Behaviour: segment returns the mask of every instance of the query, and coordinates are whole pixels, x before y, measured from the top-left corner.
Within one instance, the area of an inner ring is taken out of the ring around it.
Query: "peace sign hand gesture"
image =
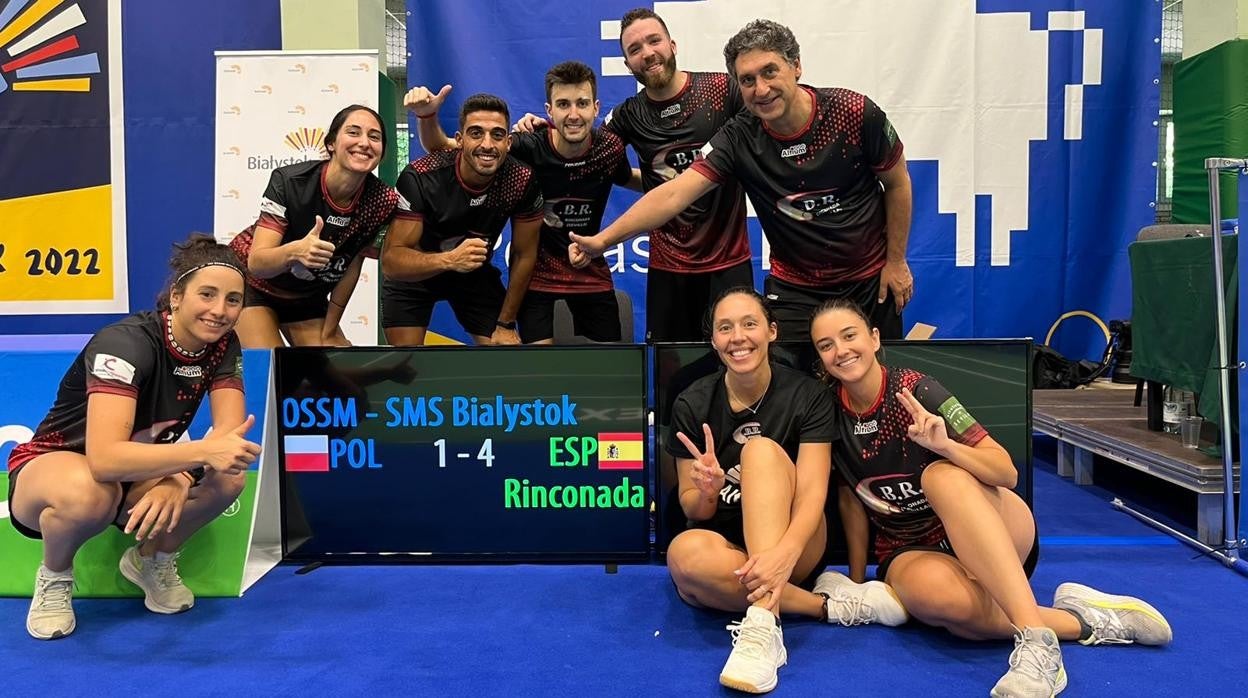
[[[691,474],[691,478],[694,484],[700,492],[708,497],[715,497],[725,485],[725,474],[720,465],[715,454],[713,435],[709,426],[704,423],[703,428],[706,447],[706,451],[700,451],[688,437],[681,432],[676,433],[677,438],[693,456],[693,468]]]
[[[900,392],[896,393],[897,398],[913,419],[913,423],[907,428],[907,435],[915,443],[924,448],[942,455],[951,443],[944,418],[929,412],[912,394],[908,389],[903,388]]]

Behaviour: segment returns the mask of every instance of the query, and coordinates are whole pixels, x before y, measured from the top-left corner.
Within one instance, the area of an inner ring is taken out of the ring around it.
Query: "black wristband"
[[[500,320],[496,320],[496,326],[506,330],[515,331],[517,327],[517,323],[515,320],[506,322]]]

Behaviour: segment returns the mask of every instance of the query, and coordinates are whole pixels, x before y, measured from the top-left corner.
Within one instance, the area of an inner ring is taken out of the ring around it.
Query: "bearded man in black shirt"
[[[724,50],[728,70],[739,89],[747,111],[727,123],[701,150],[701,158],[670,182],[652,190],[610,226],[593,237],[571,236],[570,261],[581,265],[622,240],[663,223],[721,183],[740,182],[751,201],[771,245],[771,270],[764,287],[785,340],[809,337],[809,317],[818,304],[830,298],[850,298],[863,307],[887,339],[901,337],[901,310],[913,295],[913,281],[905,256],[911,217],[911,189],[901,143],[883,111],[865,95],[841,88],[814,88],[797,83],[802,71],[798,44],[789,28],[768,20],[754,20],[728,42]]]

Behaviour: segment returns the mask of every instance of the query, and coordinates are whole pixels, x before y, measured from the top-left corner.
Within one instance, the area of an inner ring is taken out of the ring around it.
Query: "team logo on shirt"
[[[145,429],[138,430],[132,434],[130,441],[141,443],[169,443],[175,441],[180,435],[179,428],[181,424],[181,420],[165,420],[154,423]]]
[[[927,511],[929,507],[925,494],[917,482],[919,475],[912,476],[904,474],[891,474],[862,479],[855,487],[855,491],[865,506],[878,513],[886,515]]]
[[[721,501],[727,504],[734,504],[738,503],[741,497],[740,482],[741,469],[739,463],[728,469],[725,473],[725,486],[721,488],[720,495]]]
[[[695,162],[703,159],[705,151],[701,145],[693,144],[676,144],[657,151],[651,162],[651,167],[656,174],[667,180],[673,179]]]
[[[262,212],[281,218],[286,217],[286,207],[266,197],[262,199],[260,208]]]
[[[755,421],[751,421],[738,426],[734,431],[732,437],[736,443],[744,445],[748,440],[762,435],[761,423]]]
[[[806,143],[800,143],[781,150],[780,155],[783,158],[797,157],[806,154],[808,150]]]
[[[485,193],[480,196],[470,199],[468,203],[469,207],[475,207],[481,205],[485,200],[487,196]]]
[[[181,365],[173,368],[173,375],[178,377],[195,379],[202,378],[204,374],[203,368],[198,365]]]
[[[566,228],[575,230],[587,228],[592,218],[594,209],[591,199],[569,198],[546,200],[543,222],[549,227],[557,229]]]
[[[663,109],[659,114],[659,118],[667,118],[675,115],[681,113],[681,103],[675,103]]]
[[[352,216],[338,216],[332,215],[325,218],[325,223],[339,227],[345,227],[349,226],[352,220]]]
[[[136,369],[133,365],[121,358],[108,354],[96,354],[91,373],[97,378],[121,382],[127,384],[133,384]]]
[[[778,211],[797,221],[810,221],[829,213],[836,213],[841,211],[841,202],[833,189],[813,192],[793,194],[779,200],[776,204]]]

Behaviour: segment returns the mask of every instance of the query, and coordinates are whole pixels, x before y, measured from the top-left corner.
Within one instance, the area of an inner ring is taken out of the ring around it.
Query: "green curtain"
[[[1221,422],[1213,281],[1212,242],[1209,236],[1135,242],[1128,247],[1133,287],[1131,376],[1142,379],[1160,382],[1199,394],[1198,410],[1205,419],[1216,424]],[[1237,356],[1235,348],[1237,293],[1237,235],[1222,236],[1222,249],[1228,337],[1228,357]],[[1232,381],[1232,406],[1239,404],[1234,397],[1236,381]]]
[[[1208,177],[1204,167],[1205,159],[1211,157],[1248,158],[1248,40],[1231,40],[1177,63],[1174,74],[1174,114],[1175,140],[1174,144],[1173,223],[1210,223]],[[1235,172],[1223,172],[1221,176],[1221,219],[1232,218],[1236,215],[1238,182]]]

